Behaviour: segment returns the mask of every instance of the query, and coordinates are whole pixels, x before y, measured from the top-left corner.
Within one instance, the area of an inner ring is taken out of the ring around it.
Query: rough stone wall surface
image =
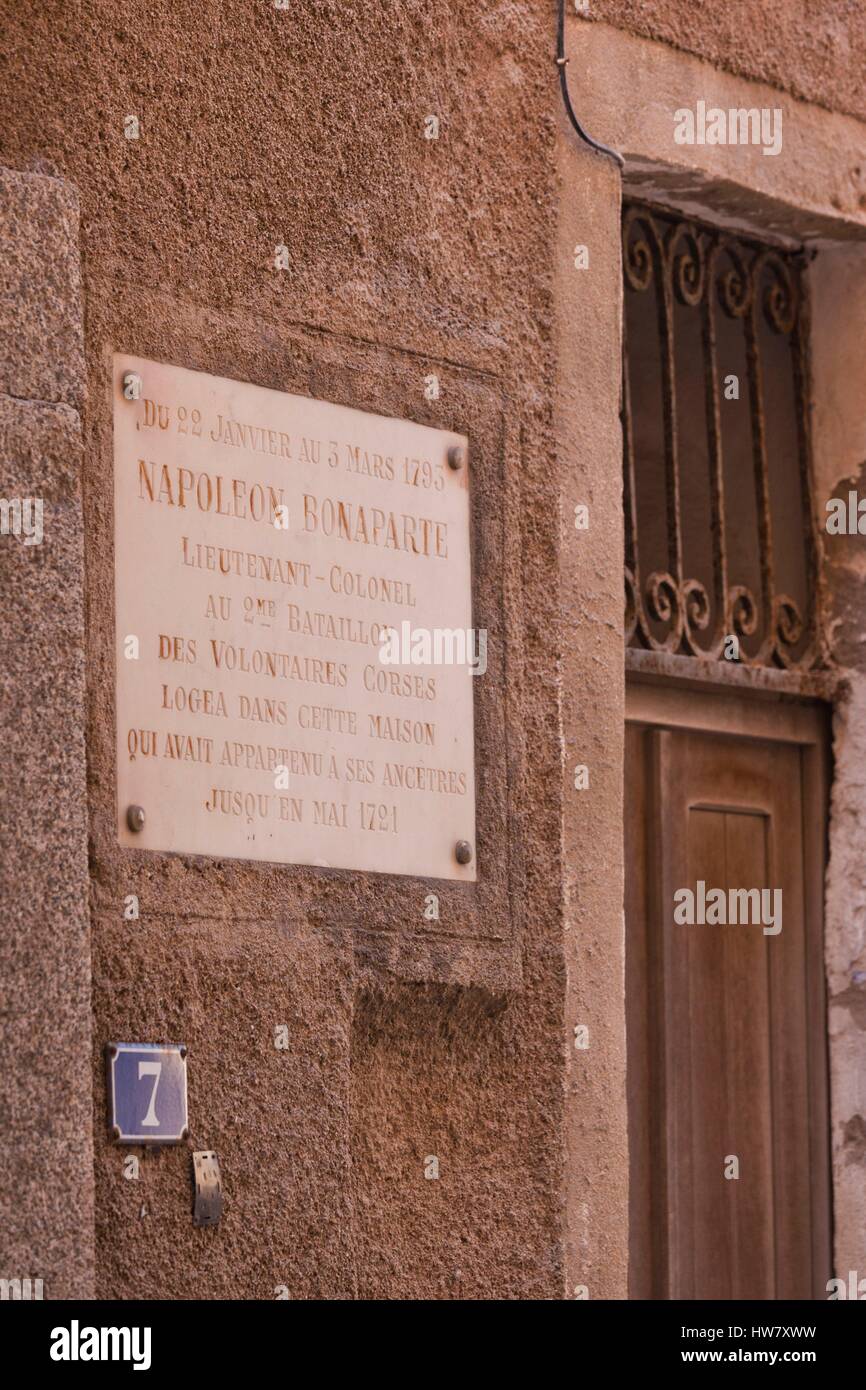
[[[546,1089],[538,1089],[537,1078],[548,1070],[545,1035],[555,1041],[561,1024],[555,1012],[530,1035],[521,1007],[479,989],[401,982],[380,993],[364,992],[355,1010],[352,1063],[353,1197],[359,1253],[358,1296],[364,1298],[466,1299],[488,1297],[546,1299],[557,1289],[562,1264],[557,1230],[539,1228],[538,1209],[552,1171],[556,1173],[559,1114]]]
[[[862,829],[866,812],[866,677],[862,670],[850,678],[836,705],[833,724],[834,774],[831,807],[831,853],[828,867],[826,904],[827,962],[829,996],[828,1013],[831,1059],[832,1148],[834,1192],[834,1274],[845,1278],[850,1270],[862,1270],[866,1253],[866,1063],[866,871],[863,866]]]
[[[835,1274],[866,1268],[866,956],[866,868],[863,855],[863,828],[866,823],[866,657],[863,632],[866,607],[866,560],[862,535],[823,535],[829,624],[835,657],[844,676],[833,716],[833,775],[825,928],[831,1067],[832,1142],[834,1176]],[[820,252],[810,272],[812,316],[812,364],[815,400],[814,441],[818,516],[824,520],[829,498],[863,497],[866,484],[866,422],[862,408],[866,382],[862,337],[866,303],[866,249],[859,245]]]
[[[11,14],[0,108],[4,158],[18,167],[68,177],[80,190],[88,376],[84,501],[88,585],[88,728],[94,912],[94,1044],[92,1048],[100,1295],[273,1297],[275,1288],[334,1296],[562,1296],[563,1037],[566,977],[563,957],[557,568],[559,509],[552,495],[552,245],[556,95],[552,12],[532,5],[454,0],[372,7],[301,0],[282,12],[265,3],[133,3],[118,12],[94,3]],[[508,674],[506,724],[476,735],[496,756],[480,768],[506,821],[505,846],[519,885],[504,913],[484,908],[484,884],[438,935],[422,923],[423,882],[413,904],[387,884],[378,917],[356,876],[118,852],[114,831],[114,667],[110,359],[118,349],[468,431],[492,465],[474,527],[482,566],[499,567]],[[107,1144],[102,1046],[116,1038],[185,1041],[189,1046],[192,1146],[216,1148],[225,1175],[226,1211],[217,1231],[192,1230],[189,1151],[146,1155],[138,1183],[122,1178],[122,1154]],[[424,374],[439,367],[445,384],[438,407],[423,401]],[[139,922],[123,921],[123,896],[136,891],[142,903]],[[274,1049],[273,1028],[288,1023],[290,1051]],[[289,247],[291,270],[274,271],[276,244]],[[439,140],[423,139],[425,115],[439,115]],[[140,118],[140,140],[123,138],[126,115]],[[425,1180],[423,1159],[436,1154],[441,1178]],[[506,522],[500,551],[487,507]],[[605,910],[620,921],[615,883]]]
[[[858,0],[704,0],[637,0],[590,0],[589,17],[701,56],[715,65],[740,76],[770,83],[798,98],[864,119],[866,115],[863,87],[863,55],[866,50],[866,11]]]
[[[92,1297],[94,1278],[92,1107],[89,1083],[91,1026],[86,767],[83,714],[85,699],[83,528],[81,483],[82,447],[80,412],[85,387],[78,249],[78,203],[73,189],[62,180],[0,169],[0,344],[0,495],[6,502],[42,499],[42,540],[31,546],[22,534],[0,534],[0,895],[4,924],[0,938],[0,1052],[3,1058],[0,1112],[0,1279],[42,1279],[44,1298]]]

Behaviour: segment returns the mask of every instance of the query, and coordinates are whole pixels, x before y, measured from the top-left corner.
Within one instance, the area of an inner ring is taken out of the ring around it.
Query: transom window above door
[[[629,646],[714,661],[734,657],[744,664],[804,671],[825,663],[818,590],[818,536],[813,508],[809,401],[808,312],[804,273],[806,256],[637,202],[626,202],[623,215],[624,316],[623,427],[624,445],[626,632]]]

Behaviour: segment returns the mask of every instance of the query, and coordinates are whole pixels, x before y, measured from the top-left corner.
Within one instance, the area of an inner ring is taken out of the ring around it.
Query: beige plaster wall
[[[866,46],[866,14],[856,0],[763,0],[653,0],[589,0],[589,17],[657,43],[702,58],[715,67],[752,81],[766,83],[801,100],[862,119],[866,114],[862,81],[863,57]]]
[[[619,413],[621,362],[620,174],[613,161],[590,151],[576,139],[562,114],[560,122],[556,264],[556,434],[558,445],[556,484],[560,531],[559,572],[560,723],[565,966],[567,974],[565,1049],[565,1121],[566,1165],[564,1198],[567,1295],[572,1298],[627,1297],[628,1160],[625,1073],[622,787],[624,676],[622,576],[622,443]],[[589,507],[588,529],[576,530],[576,506]],[[587,768],[589,787],[575,789],[576,767]],[[575,1026],[588,1028],[588,1046],[576,1047]],[[586,248],[588,263],[583,270],[575,265],[578,247]]]

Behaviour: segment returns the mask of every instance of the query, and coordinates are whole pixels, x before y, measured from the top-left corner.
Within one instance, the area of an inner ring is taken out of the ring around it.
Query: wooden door
[[[626,760],[626,888],[628,1063],[631,1189],[631,1296],[688,1299],[825,1297],[830,1270],[829,1151],[821,914],[826,792],[826,733],[819,706],[748,701],[651,686],[634,686],[629,691]]]

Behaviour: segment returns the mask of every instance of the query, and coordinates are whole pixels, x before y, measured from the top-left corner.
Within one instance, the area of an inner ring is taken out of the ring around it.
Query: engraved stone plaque
[[[486,664],[485,636],[472,631],[468,452],[465,438],[453,433],[156,362],[116,354],[113,362],[118,830],[121,845],[154,850],[472,881],[476,880],[473,683]],[[471,860],[458,863],[457,842],[469,844]],[[462,449],[461,467],[449,467],[449,449]]]

